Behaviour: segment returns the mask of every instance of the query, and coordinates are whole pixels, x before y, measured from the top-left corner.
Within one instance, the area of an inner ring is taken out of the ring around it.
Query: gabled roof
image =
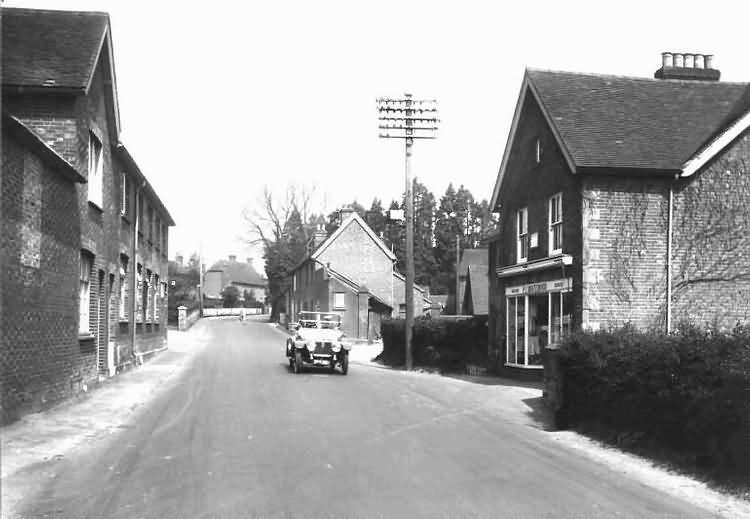
[[[78,12],[12,8],[3,8],[2,19],[2,85],[33,86],[55,88],[86,89],[94,70],[109,24],[108,14],[98,12]]]
[[[527,69],[523,82],[491,204],[493,208],[497,206],[497,198],[526,96],[531,95],[540,107],[572,172],[588,169],[628,170],[655,173],[681,174],[687,161],[750,110],[750,84],[712,81],[670,80]]]
[[[473,310],[473,315],[487,315],[489,306],[489,283],[487,265],[468,265],[467,287],[471,288],[465,292],[470,293]]]
[[[423,299],[427,301],[429,301],[429,297],[425,295],[426,291],[426,289],[418,284],[414,283],[413,287],[422,294]],[[405,284],[405,276],[394,270],[393,272],[393,276],[400,281],[404,282]]]
[[[488,251],[487,249],[464,249],[461,255],[461,259],[459,263],[459,271],[461,275],[466,275],[468,267],[471,265],[478,266],[484,266],[486,271],[489,264]]]
[[[70,181],[77,183],[86,183],[87,181],[85,177],[79,173],[77,169],[42,140],[34,131],[17,118],[3,111],[2,116],[2,133],[10,135],[29,148],[47,164]]]
[[[317,259],[344,231],[348,227],[356,222],[361,226],[366,233],[383,251],[389,259],[396,262],[396,257],[371,228],[356,212],[353,212],[340,226],[337,230],[328,237],[309,257],[313,259]]]
[[[234,283],[257,286],[266,286],[267,282],[256,271],[251,264],[242,262],[223,260],[219,260],[210,267],[209,271],[218,271],[222,272],[222,284],[226,285]]]
[[[168,226],[175,226],[175,222],[157,194],[142,172],[127,148],[119,141],[115,147],[114,151],[127,167],[127,171],[136,177],[139,183],[142,184],[148,199],[157,209],[161,214]]]
[[[46,10],[19,8],[2,8],[2,85],[5,90],[22,88],[26,91],[36,91],[88,93],[96,66],[102,55],[106,58],[103,62],[107,69],[114,114],[115,135],[119,135],[119,116],[109,18],[108,13]]]
[[[335,278],[353,292],[358,293],[363,291],[367,293],[368,297],[389,308],[392,308],[392,306],[378,297],[369,290],[366,286],[360,285],[355,282],[348,277],[340,273],[331,267],[323,266],[331,277]]]

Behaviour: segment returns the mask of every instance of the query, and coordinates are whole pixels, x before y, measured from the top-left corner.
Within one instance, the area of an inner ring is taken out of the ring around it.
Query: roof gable
[[[218,271],[222,273],[222,285],[233,283],[256,286],[266,286],[266,281],[257,272],[251,264],[236,261],[220,260],[212,265],[209,271]]]
[[[597,170],[638,171],[652,173],[681,173],[689,160],[739,121],[739,128],[745,128],[742,116],[750,110],[750,84],[687,80],[667,80],[527,69],[522,85],[491,202],[491,207],[495,208],[526,96],[534,96],[573,173],[582,169]]]
[[[467,270],[468,274],[467,281],[467,295],[470,294],[474,315],[484,315],[488,314],[489,300],[489,283],[487,267],[480,265],[469,265]]]
[[[98,64],[101,63],[105,70],[113,119],[115,137],[119,136],[120,125],[109,17],[107,13],[47,10],[18,8],[3,8],[2,18],[2,84],[4,89],[20,89],[47,92],[66,92],[88,94]]]
[[[375,233],[367,223],[354,211],[341,225],[337,230],[333,233],[311,254],[310,258],[315,260],[319,258],[322,253],[333,244],[350,225],[358,224],[367,235],[384,253],[392,261],[396,260],[395,256]]]

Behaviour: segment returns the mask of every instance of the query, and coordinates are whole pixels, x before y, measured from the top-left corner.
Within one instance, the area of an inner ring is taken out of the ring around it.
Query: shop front
[[[546,346],[557,344],[570,332],[572,324],[573,303],[572,298],[572,278],[568,277],[543,282],[506,286],[505,290],[506,348],[505,366],[522,368],[542,369],[542,353]]]

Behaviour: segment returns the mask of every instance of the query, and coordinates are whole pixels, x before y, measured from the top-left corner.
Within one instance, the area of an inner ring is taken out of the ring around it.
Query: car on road
[[[289,364],[294,373],[300,373],[306,365],[328,367],[331,373],[335,372],[336,366],[340,366],[341,371],[345,376],[348,371],[349,352],[352,346],[343,341],[345,335],[340,331],[341,317],[338,313],[300,311],[299,321],[293,326],[294,333],[286,342],[286,355],[289,360]]]

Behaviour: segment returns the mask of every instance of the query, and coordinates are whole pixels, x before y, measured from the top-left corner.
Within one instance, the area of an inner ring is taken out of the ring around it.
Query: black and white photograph
[[[750,6],[732,1],[605,2],[588,0],[517,2],[399,0],[237,1],[0,0],[0,519],[750,519]]]

